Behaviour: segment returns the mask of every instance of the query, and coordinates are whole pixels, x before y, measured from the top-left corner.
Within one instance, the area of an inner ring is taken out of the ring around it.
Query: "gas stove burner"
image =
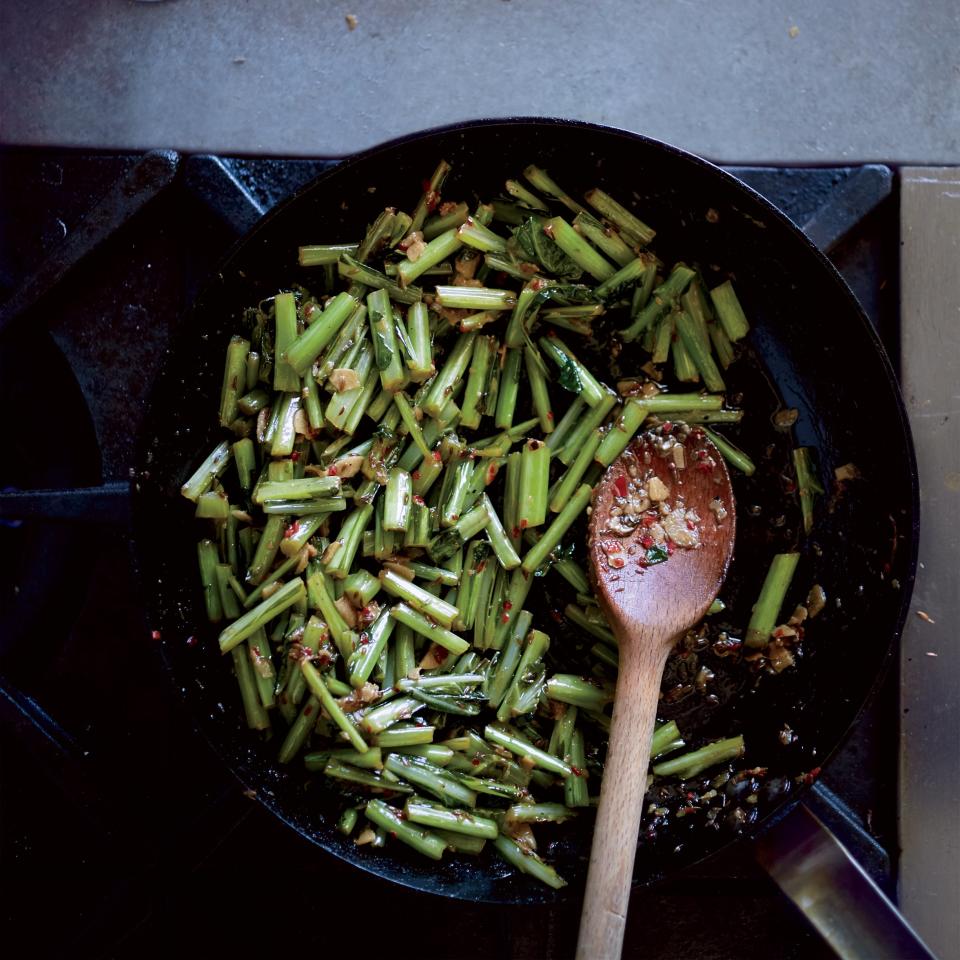
[[[317,853],[250,802],[192,732],[164,671],[138,599],[127,548],[133,442],[151,386],[188,303],[230,245],[266,211],[332,164],[327,161],[181,156],[166,150],[140,155],[64,150],[0,150],[0,338],[0,396],[10,424],[0,469],[0,753],[7,914],[44,932],[50,954],[151,954],[190,935],[192,943],[248,950],[275,937],[272,923],[225,924],[221,918],[236,915],[237,876],[257,877],[242,896],[272,915],[280,888],[306,891],[297,914],[349,913],[376,895],[382,922],[397,924],[432,911],[434,902],[390,889]],[[885,166],[847,168],[727,168],[785,210],[833,258],[877,327],[893,358],[897,352],[897,225],[892,173]],[[744,851],[726,853],[651,891],[636,901],[630,927],[644,930],[647,957],[716,954],[717,942],[741,943],[745,929],[764,956],[816,958],[831,955]],[[890,852],[895,846],[896,687],[889,681],[807,802],[887,891],[893,884]],[[471,905],[445,903],[442,923],[417,926],[421,949],[448,954],[450,926],[470,928],[472,937],[456,941],[459,955],[566,956],[575,941],[576,911],[562,908],[508,921]],[[50,875],[73,892],[56,907],[63,924],[48,923]],[[322,925],[325,950],[352,949],[353,933]]]

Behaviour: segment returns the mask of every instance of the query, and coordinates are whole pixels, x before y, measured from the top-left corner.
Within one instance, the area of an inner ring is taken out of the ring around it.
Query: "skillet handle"
[[[787,817],[764,834],[756,843],[756,858],[781,889],[802,912],[842,960],[937,960],[897,909],[832,833],[805,805],[801,804]]]

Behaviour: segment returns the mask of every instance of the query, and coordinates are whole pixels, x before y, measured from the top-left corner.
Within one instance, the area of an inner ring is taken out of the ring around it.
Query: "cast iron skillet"
[[[665,710],[696,738],[745,732],[749,763],[769,768],[757,803],[738,832],[724,813],[710,829],[695,817],[673,821],[641,841],[634,881],[645,884],[715,851],[738,835],[750,835],[797,798],[798,778],[823,764],[841,742],[881,674],[904,622],[914,572],[917,530],[917,490],[913,450],[897,385],[879,341],[850,291],[830,263],[787,218],[744,184],[704,160],[635,134],[584,123],[545,119],[510,119],[463,124],[404,137],[355,156],[322,175],[268,215],[236,245],[189,312],[154,391],[141,444],[135,513],[136,546],[148,607],[174,681],[214,749],[267,808],[322,849],[394,882],[467,901],[544,902],[564,896],[510,872],[495,858],[452,858],[437,866],[395,847],[386,853],[357,848],[333,829],[335,801],[319,783],[308,786],[298,768],[282,770],[272,761],[278,744],[259,745],[243,725],[235,684],[204,621],[194,560],[198,528],[178,487],[219,438],[215,421],[226,341],[238,327],[243,309],[292,282],[312,283],[310,274],[296,266],[296,247],[302,243],[345,242],[362,236],[365,226],[386,205],[413,208],[423,180],[443,157],[455,167],[444,192],[449,199],[492,198],[531,161],[545,168],[575,197],[597,184],[635,207],[659,231],[653,248],[668,263],[679,257],[698,263],[711,283],[732,275],[753,327],[747,357],[731,369],[727,387],[750,411],[736,438],[759,462],[756,477],[737,481],[739,527],[733,572],[724,592],[731,626],[743,627],[772,553],[795,544],[800,514],[789,490],[789,436],[774,430],[769,417],[781,406],[799,410],[795,442],[816,448],[828,494],[818,500],[815,534],[806,542],[793,593],[819,581],[830,601],[810,630],[799,665],[747,691],[742,677],[706,652],[673,661],[664,689],[689,686],[691,665],[702,661],[718,673],[719,706],[696,696],[682,698]],[[575,892],[584,876],[590,825],[586,821],[548,849]],[[542,607],[561,607],[569,599],[546,577]],[[833,468],[853,462],[863,479],[834,484]],[[640,366],[628,349],[619,360],[625,372]]]

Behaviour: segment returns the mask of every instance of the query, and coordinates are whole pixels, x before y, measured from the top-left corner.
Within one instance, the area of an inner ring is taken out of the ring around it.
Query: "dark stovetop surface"
[[[0,527],[0,843],[4,923],[41,955],[152,956],[189,944],[190,952],[354,948],[372,916],[390,936],[390,955],[560,957],[572,955],[578,918],[575,907],[506,909],[456,903],[413,893],[352,870],[304,842],[250,799],[191,728],[152,644],[131,571],[124,493],[146,396],[178,318],[226,248],[257,216],[327,165],[323,162],[7,149],[0,156],[0,292],[0,394],[9,422],[0,490],[93,487],[81,496],[35,499],[38,520]],[[817,958],[831,955],[740,845],[633,899],[625,955],[642,947],[645,958]],[[897,213],[889,170],[858,168],[735,168],[735,172],[782,208],[830,252],[896,357]],[[896,687],[891,676],[841,753],[829,766],[809,801],[888,891],[895,867]],[[78,523],[50,519],[65,512],[87,517]]]

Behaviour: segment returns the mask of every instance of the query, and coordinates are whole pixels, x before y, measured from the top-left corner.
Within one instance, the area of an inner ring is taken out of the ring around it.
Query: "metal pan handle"
[[[912,929],[894,905],[854,859],[831,831],[805,805],[801,805],[756,841],[756,858],[781,889],[802,912],[842,960],[936,960],[935,956]]]

